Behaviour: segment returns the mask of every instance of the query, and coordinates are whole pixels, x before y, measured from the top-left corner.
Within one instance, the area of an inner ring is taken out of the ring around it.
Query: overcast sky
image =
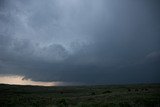
[[[44,81],[48,82],[53,81],[67,82],[87,84],[108,84],[131,83],[137,83],[160,82],[160,8],[160,4],[159,0],[0,0],[0,75],[21,75],[29,79],[36,81]]]

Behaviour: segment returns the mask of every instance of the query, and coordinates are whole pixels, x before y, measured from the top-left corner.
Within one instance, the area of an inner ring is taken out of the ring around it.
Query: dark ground
[[[55,87],[51,87],[29,86],[7,85],[1,84],[0,87],[0,107],[53,107],[104,107],[160,107],[160,84],[148,84],[128,85],[113,85],[91,86],[75,86]]]

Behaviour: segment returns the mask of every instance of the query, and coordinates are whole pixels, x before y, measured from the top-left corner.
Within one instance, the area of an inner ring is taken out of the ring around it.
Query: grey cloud
[[[58,1],[60,0],[32,1],[17,0],[11,1],[7,0],[5,1],[1,0],[0,5],[0,60],[0,74],[10,74],[25,75],[25,78],[30,78],[34,80],[49,81],[59,81],[84,83],[93,84],[118,83],[159,82],[158,76],[160,75],[159,61],[155,61],[152,63],[149,61],[159,59],[160,41],[160,25],[159,27],[160,21],[159,6],[157,5],[159,2],[155,0],[151,1],[147,0],[138,1],[130,0],[131,1],[124,0],[120,1],[116,0],[98,0],[100,1],[92,0],[93,1],[85,0],[66,0]]]
[[[160,65],[160,51],[156,51],[154,52],[149,53],[146,57],[147,59],[148,60],[152,62],[158,62]]]

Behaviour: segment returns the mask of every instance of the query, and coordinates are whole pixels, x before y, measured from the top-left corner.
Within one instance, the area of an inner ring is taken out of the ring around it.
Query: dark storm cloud
[[[160,74],[160,66],[159,68],[160,60],[159,54],[160,48],[160,15],[159,1],[153,0],[154,1],[144,0],[139,1],[131,0],[130,1],[124,0],[120,1],[116,0],[71,0],[48,0],[44,1],[40,0],[31,1],[17,0],[12,1],[8,0],[1,0],[0,5],[0,74],[8,74],[25,75],[25,78],[30,78],[34,80],[49,81],[58,81],[73,82],[97,84],[112,83],[127,83],[150,82],[160,82],[159,78]]]

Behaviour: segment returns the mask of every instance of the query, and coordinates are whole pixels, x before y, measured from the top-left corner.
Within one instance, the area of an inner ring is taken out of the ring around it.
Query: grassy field
[[[127,85],[116,85],[96,86],[75,86],[55,87],[51,87],[29,86],[7,85],[1,84],[0,87],[0,107],[160,107],[160,84],[149,84]]]

